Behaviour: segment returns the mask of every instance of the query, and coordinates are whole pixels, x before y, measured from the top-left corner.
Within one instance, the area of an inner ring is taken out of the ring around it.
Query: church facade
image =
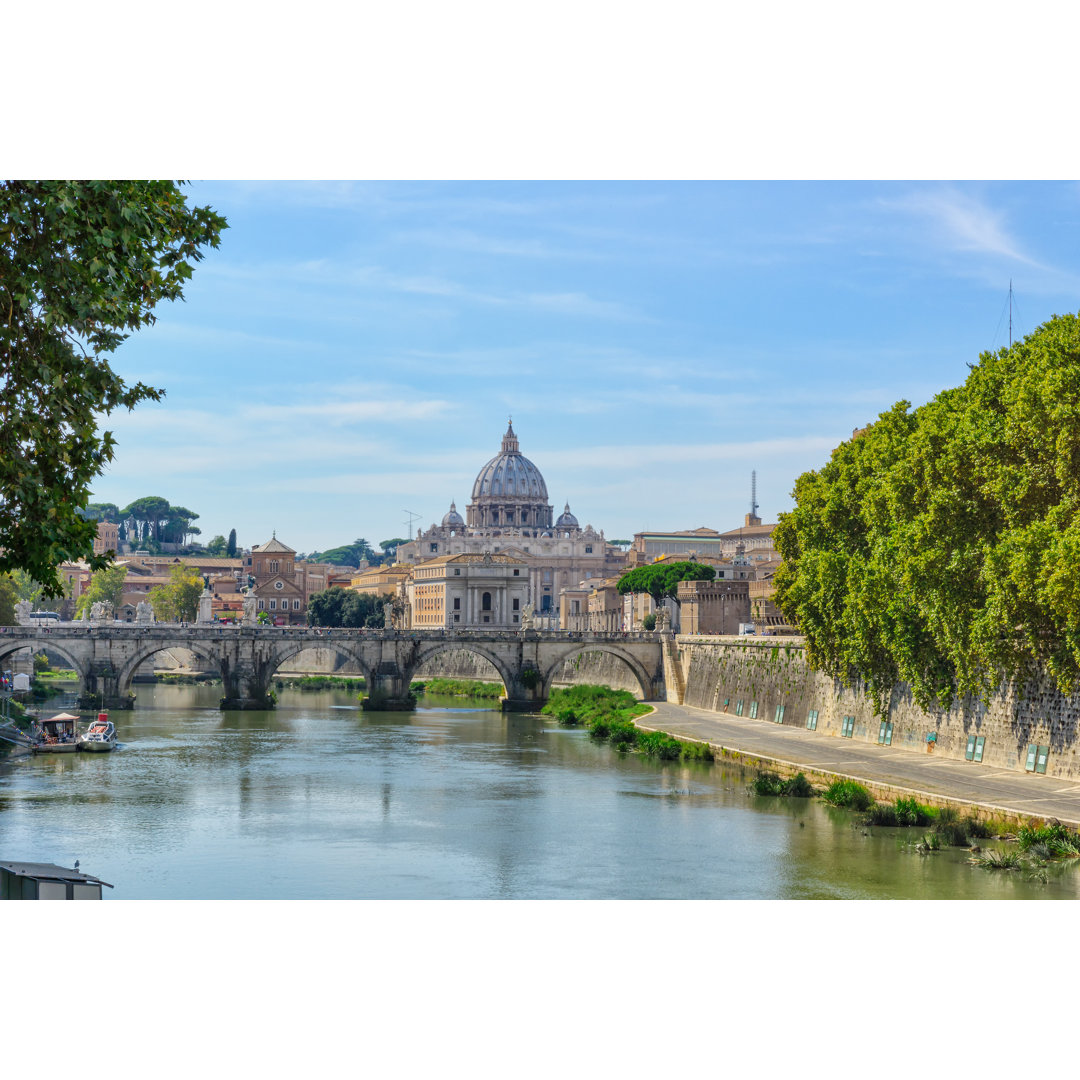
[[[397,560],[419,567],[426,561],[461,554],[501,554],[519,561],[528,570],[529,602],[539,614],[557,615],[559,590],[576,587],[581,581],[618,574],[625,564],[625,553],[609,544],[589,523],[583,529],[566,502],[563,513],[555,519],[544,479],[536,465],[523,455],[511,422],[502,440],[500,451],[478,472],[464,518],[453,503],[439,525],[434,523],[426,530],[418,529],[415,539],[397,548]]]

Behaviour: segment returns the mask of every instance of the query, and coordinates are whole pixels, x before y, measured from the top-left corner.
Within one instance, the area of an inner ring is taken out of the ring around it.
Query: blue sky
[[[753,469],[764,521],[789,508],[795,477],[827,460],[831,448],[902,397],[917,405],[962,380],[981,351],[1006,344],[1008,281],[1015,289],[1014,334],[1030,331],[1054,313],[1080,310],[1080,186],[1073,183],[593,182],[575,183],[193,182],[188,197],[225,213],[230,224],[220,247],[198,266],[183,303],[162,307],[157,325],[132,337],[115,355],[121,373],[166,388],[166,400],[109,418],[120,447],[94,497],[121,504],[151,493],[198,511],[204,540],[235,527],[243,547],[277,535],[301,552],[404,535],[407,510],[424,526],[441,518],[452,498],[464,509],[477,471],[496,452],[510,414],[523,449],[546,477],[551,502],[619,539],[641,529],[734,528],[748,509]]]

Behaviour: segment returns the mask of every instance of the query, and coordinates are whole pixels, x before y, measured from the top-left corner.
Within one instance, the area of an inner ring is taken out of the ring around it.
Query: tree
[[[90,503],[77,512],[87,520],[98,522],[104,521],[118,524],[121,520],[121,513],[117,505],[112,503]]]
[[[147,597],[153,608],[156,620],[164,622],[194,621],[197,615],[199,598],[204,588],[204,581],[195,571],[185,565],[174,565],[170,570],[170,579],[167,584],[155,587],[150,590]]]
[[[392,560],[396,557],[398,545],[409,542],[407,538],[398,538],[381,541],[379,545],[383,552],[385,559]]]
[[[310,561],[318,561],[341,566],[357,566],[365,560],[374,565],[381,562],[382,557],[376,554],[365,539],[359,538],[351,544],[333,548],[321,553],[317,552],[313,553],[309,556]]]
[[[231,558],[235,558],[237,554],[237,545],[236,528],[231,528],[227,543],[226,552],[227,557]]]
[[[383,599],[370,594],[362,594],[336,586],[310,596],[307,611],[308,625],[315,626],[356,628],[361,627],[382,627],[384,623]]]
[[[88,614],[93,602],[104,601],[112,604],[114,609],[119,608],[122,600],[123,587],[127,572],[127,566],[106,566],[105,568],[92,572],[89,584],[77,601],[76,610],[77,615]]]
[[[121,511],[125,519],[133,523],[133,534],[140,542],[161,542],[161,530],[168,524],[172,508],[167,500],[159,496],[146,496],[135,500]]]
[[[677,585],[682,580],[714,580],[715,568],[689,561],[654,563],[639,567],[626,573],[617,581],[616,588],[620,595],[631,593],[648,593],[658,608],[666,598],[673,599],[678,606]]]
[[[212,556],[221,557],[226,554],[227,547],[227,543],[223,535],[217,535],[210,540],[206,547],[207,553]]]
[[[969,695],[985,698],[1005,679],[1023,679],[1045,670],[1066,694],[1080,682],[1080,318],[1055,317],[1009,349],[982,354],[963,385],[944,391],[915,411],[903,400],[835,451],[827,464],[796,479],[794,511],[782,515],[773,539],[785,562],[776,575],[776,604],[806,635],[809,662],[849,685],[860,679],[883,714],[895,686],[907,683],[920,707],[945,706]]]
[[[10,575],[0,575],[0,625],[12,625],[16,624],[15,605],[19,598],[17,592],[15,583]]]
[[[108,555],[93,555],[96,525],[78,512],[89,501],[90,485],[114,456],[113,434],[98,430],[98,416],[148,400],[160,400],[164,392],[139,382],[129,386],[109,365],[110,356],[132,332],[155,321],[154,309],[160,301],[182,299],[184,285],[206,247],[217,247],[226,221],[208,207],[192,208],[174,181],[0,181],[0,571],[23,568],[53,597],[63,592],[57,565],[85,556],[93,570],[109,564]]]

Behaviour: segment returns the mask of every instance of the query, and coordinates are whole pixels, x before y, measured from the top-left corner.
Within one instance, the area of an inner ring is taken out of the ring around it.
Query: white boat
[[[97,718],[89,726],[86,732],[79,737],[78,744],[78,750],[85,752],[107,752],[115,748],[117,741],[117,736],[114,724],[109,720],[106,712],[100,712]]]

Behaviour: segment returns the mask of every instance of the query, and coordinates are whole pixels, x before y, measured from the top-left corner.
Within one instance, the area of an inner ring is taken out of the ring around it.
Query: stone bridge
[[[408,709],[413,703],[409,684],[420,665],[447,650],[466,650],[485,658],[495,667],[507,691],[502,707],[508,710],[536,710],[546,702],[552,682],[565,661],[585,652],[602,652],[618,658],[633,672],[644,700],[663,699],[665,691],[662,646],[657,633],[604,633],[544,631],[410,631],[251,627],[181,626],[168,624],[92,626],[77,624],[5,628],[0,635],[0,670],[6,657],[20,649],[46,650],[63,657],[81,678],[85,694],[108,708],[130,708],[134,701],[130,689],[133,675],[154,653],[175,648],[187,649],[221,673],[224,689],[222,709],[271,708],[270,683],[279,667],[306,648],[331,649],[356,663],[366,679],[365,709]]]

